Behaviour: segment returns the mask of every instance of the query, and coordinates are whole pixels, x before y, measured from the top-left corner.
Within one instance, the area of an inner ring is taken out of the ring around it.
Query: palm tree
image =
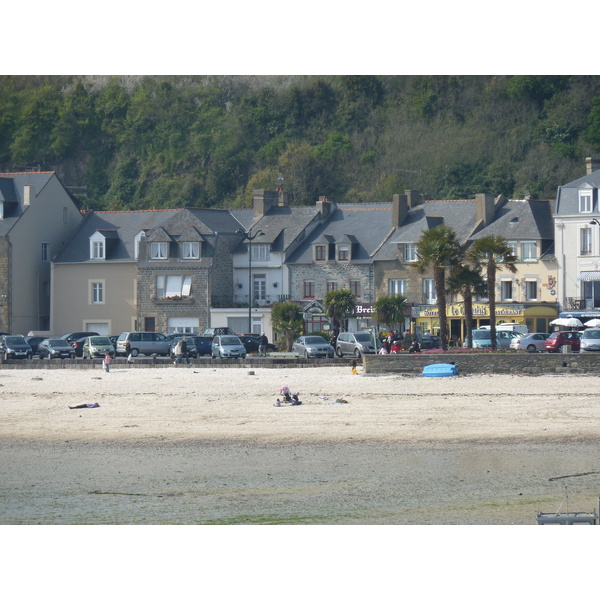
[[[334,290],[326,292],[323,303],[324,307],[324,311],[327,316],[333,320],[334,330],[339,332],[341,323],[345,319],[347,315],[353,312],[356,306],[356,299],[352,291],[348,289],[343,289],[339,290]]]
[[[463,249],[457,238],[455,231],[447,225],[441,225],[423,232],[417,244],[417,260],[412,266],[420,273],[424,273],[430,269],[432,270],[437,299],[437,304],[440,326],[440,335],[442,342],[442,348],[446,351],[448,342],[448,331],[446,309],[446,296],[445,281],[446,269],[460,264],[464,254]]]
[[[469,265],[462,264],[452,270],[447,282],[447,292],[453,294],[459,294],[463,297],[465,316],[465,339],[467,348],[472,348],[473,305],[473,296],[484,296],[487,292],[487,286],[479,270],[470,267]]]
[[[474,241],[468,253],[470,260],[476,265],[485,270],[487,277],[487,291],[489,305],[490,317],[490,330],[492,350],[495,350],[497,345],[496,334],[496,304],[495,295],[496,273],[504,267],[512,273],[517,271],[515,264],[516,259],[511,248],[504,237],[496,235],[481,238]]]
[[[377,322],[386,324],[389,330],[393,330],[393,325],[402,323],[404,319],[404,314],[408,307],[408,301],[405,296],[397,294],[385,295],[379,296],[373,305],[374,318]]]
[[[291,351],[292,345],[295,338],[302,334],[304,323],[300,307],[296,302],[289,301],[273,304],[271,311],[271,315],[272,325],[275,331],[283,334],[285,342],[286,351]]]

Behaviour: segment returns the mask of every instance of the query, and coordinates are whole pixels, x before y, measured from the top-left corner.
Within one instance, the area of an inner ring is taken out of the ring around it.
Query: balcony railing
[[[565,310],[589,310],[600,307],[600,297],[583,299],[581,298],[567,297],[566,300]]]
[[[212,306],[216,308],[248,308],[248,295],[239,294],[235,294],[233,299],[213,297],[212,302]],[[278,294],[276,295],[267,295],[261,298],[254,298],[252,301],[252,308],[267,308],[278,302],[282,302],[290,299],[290,295],[286,294]]]

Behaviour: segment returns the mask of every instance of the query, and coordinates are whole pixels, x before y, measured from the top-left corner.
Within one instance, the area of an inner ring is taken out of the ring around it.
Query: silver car
[[[580,340],[580,351],[600,351],[600,328],[590,328],[583,332],[583,334]]]
[[[246,358],[246,350],[238,335],[216,335],[213,339],[211,349],[211,354],[212,358]]]
[[[510,349],[523,350],[530,352],[545,352],[544,345],[545,340],[549,337],[550,333],[528,333],[512,339],[510,345]]]
[[[475,349],[480,349],[491,348],[491,329],[476,329],[472,331],[472,347]],[[522,335],[515,332],[509,331],[496,331],[496,348],[502,348],[507,349],[511,347],[511,341],[515,338],[519,337]]]
[[[320,336],[301,336],[292,344],[292,351],[298,353],[299,357],[309,358],[318,357],[323,357],[334,358],[334,348]]]
[[[369,332],[343,332],[338,335],[336,346],[336,353],[340,358],[345,354],[351,354],[358,358],[365,354],[373,354],[377,353],[377,347],[378,343]]]

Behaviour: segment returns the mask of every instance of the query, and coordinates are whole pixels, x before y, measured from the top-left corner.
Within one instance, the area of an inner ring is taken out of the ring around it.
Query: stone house
[[[83,218],[75,202],[53,171],[28,173],[0,173],[0,331],[17,334],[26,334],[33,330],[49,330],[51,317],[51,261],[63,248],[81,222]]]

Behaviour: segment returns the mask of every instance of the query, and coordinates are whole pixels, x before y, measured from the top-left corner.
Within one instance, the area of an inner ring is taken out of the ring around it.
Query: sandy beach
[[[0,370],[1,524],[157,523],[208,524],[266,523],[313,524],[535,524],[536,512],[557,510],[568,484],[570,510],[594,511],[600,491],[600,402],[600,376],[479,376],[440,378],[353,375],[348,367],[297,369],[249,369],[138,368],[115,364],[111,370]],[[274,406],[282,384],[299,393],[301,406]],[[80,403],[99,403],[99,408],[68,409]]]

